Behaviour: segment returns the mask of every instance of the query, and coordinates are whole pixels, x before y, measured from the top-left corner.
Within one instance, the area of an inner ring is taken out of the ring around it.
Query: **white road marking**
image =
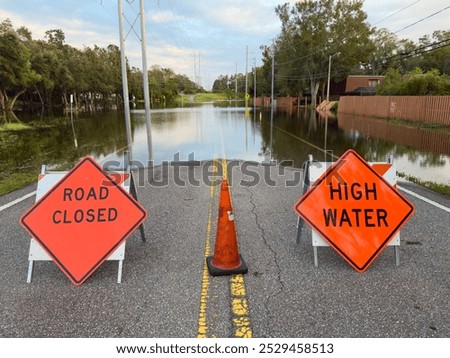
[[[401,185],[397,185],[400,190],[413,196],[438,208],[445,211],[450,213],[450,208],[449,208],[431,200],[416,193],[400,186]],[[21,202],[22,201],[27,199],[32,196],[36,195],[36,191],[34,191],[29,193],[2,206],[0,206],[0,212],[4,211],[4,210]]]
[[[404,188],[399,185],[397,185],[399,189],[415,197],[432,205],[445,211],[450,213],[450,208],[449,208],[431,200],[424,197],[414,192]]]
[[[28,199],[28,198],[33,196],[36,195],[36,191],[34,191],[32,192],[27,194],[6,204],[2,206],[0,206],[0,212],[14,205],[19,203],[24,200]]]

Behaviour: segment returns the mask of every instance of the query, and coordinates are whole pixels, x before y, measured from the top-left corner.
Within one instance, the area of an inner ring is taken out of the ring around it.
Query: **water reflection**
[[[291,110],[283,113],[278,112],[275,123],[274,152],[277,160],[293,159],[296,166],[301,165],[309,153],[319,160],[326,160],[333,156],[339,156],[349,148],[353,148],[368,161],[387,161],[388,157],[392,155],[399,171],[422,179],[450,185],[450,134],[445,131],[432,131],[392,124],[383,119],[357,118],[350,116],[342,116],[338,118],[322,117],[314,112],[295,111]],[[263,137],[268,141],[268,135],[263,132]],[[332,155],[327,151],[332,150]]]
[[[372,137],[381,139],[423,151],[430,152],[437,154],[443,154],[450,155],[450,136],[448,132],[442,131],[422,129],[412,125],[398,125],[382,119],[367,117],[356,117],[352,115],[341,114],[339,118],[339,128],[350,133],[362,133],[368,138]]]
[[[259,161],[261,157],[261,142],[257,140],[259,129],[251,119],[244,116],[245,108],[237,107],[217,107],[211,104],[200,106],[152,111],[152,123],[153,151],[156,164],[174,159],[175,154],[179,153],[179,158],[186,161],[193,152],[196,160],[209,160],[215,155],[219,157],[225,156],[229,159],[242,159]],[[133,151],[135,159],[146,162],[148,158],[145,154],[146,147],[141,134],[135,133],[134,138]],[[141,123],[143,116],[143,112],[135,111],[133,115],[135,123]]]

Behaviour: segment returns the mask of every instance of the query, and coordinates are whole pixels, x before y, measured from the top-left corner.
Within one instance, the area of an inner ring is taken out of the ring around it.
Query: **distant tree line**
[[[240,98],[244,96],[245,92],[245,74],[239,73],[232,75],[220,75],[214,82],[212,88],[212,92],[217,92],[226,93],[229,99]]]
[[[330,56],[332,60],[331,79],[337,81],[344,79],[347,75],[388,75],[390,85],[380,86],[380,94],[406,93],[450,94],[449,87],[442,84],[449,82],[450,64],[450,31],[436,31],[419,39],[418,43],[400,38],[386,29],[379,29],[370,25],[367,21],[367,15],[363,10],[363,0],[348,1],[342,0],[319,0],[315,1],[299,1],[292,5],[288,3],[276,7],[275,11],[281,22],[281,31],[270,45],[262,45],[263,65],[256,69],[256,92],[258,96],[271,94],[271,82],[272,58],[274,58],[275,94],[279,96],[296,96],[311,95],[314,99],[319,93],[324,94],[326,89]],[[230,78],[222,75],[216,80],[214,89],[218,91],[230,87]],[[253,71],[249,76],[249,93],[254,94]],[[394,80],[399,81],[400,90],[391,86]],[[416,90],[416,85],[423,89],[426,80],[428,90]]]
[[[122,105],[122,87],[120,57],[120,49],[113,44],[103,48],[96,46],[77,49],[65,43],[65,33],[60,29],[47,30],[44,40],[34,40],[30,31],[25,26],[16,30],[8,19],[0,23],[0,112],[13,111],[20,97],[22,110],[31,110],[36,107],[47,108],[57,106],[67,109],[70,105],[70,95],[74,100],[74,106],[81,110],[92,111],[98,108],[108,108]],[[170,69],[153,66],[149,71],[149,86],[153,102],[171,101],[181,92],[192,95],[201,89],[186,76],[177,74]],[[143,99],[142,73],[140,69],[127,65],[130,96]]]

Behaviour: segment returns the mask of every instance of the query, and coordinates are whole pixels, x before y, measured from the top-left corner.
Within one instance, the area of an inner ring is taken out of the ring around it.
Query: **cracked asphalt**
[[[301,195],[301,183],[291,187],[285,183],[299,181],[301,170],[247,163],[248,167],[229,166],[232,198],[240,251],[250,271],[244,277],[253,337],[450,337],[450,314],[449,213],[409,195],[404,194],[416,206],[416,213],[401,231],[400,266],[396,267],[393,247],[386,248],[365,273],[358,273],[330,248],[319,248],[319,267],[314,267],[310,228],[303,227],[300,243],[296,244],[296,215],[292,208]],[[32,283],[26,284],[28,262],[29,238],[19,224],[19,216],[34,203],[33,197],[0,212],[0,337],[196,337],[197,333],[208,214],[210,200],[214,200],[211,231],[211,244],[213,248],[216,231],[219,189],[210,197],[210,182],[188,183],[208,176],[211,161],[178,166],[158,167],[137,173],[139,200],[148,211],[149,217],[145,224],[146,242],[141,241],[138,230],[127,242],[121,285],[116,283],[117,262],[107,261],[81,287],[75,287],[52,262],[36,262]],[[233,337],[230,297],[230,277],[209,277],[207,319],[209,336]],[[406,188],[450,208],[450,199],[410,183],[400,183]],[[0,198],[0,206],[36,189],[34,185]]]

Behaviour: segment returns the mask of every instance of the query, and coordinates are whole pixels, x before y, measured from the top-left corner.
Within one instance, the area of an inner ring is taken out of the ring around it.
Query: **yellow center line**
[[[241,273],[236,275],[232,275],[230,282],[230,287],[231,305],[233,316],[234,336],[237,338],[250,338],[253,336],[249,314],[249,307],[246,292],[244,276]],[[228,180],[227,167],[227,163],[224,153],[223,155],[222,162],[223,178]],[[232,204],[231,187],[230,189],[230,200]]]
[[[222,162],[223,179],[228,180],[227,169],[227,162],[225,156],[226,155],[223,155]],[[231,197],[230,195],[230,200],[232,200]]]
[[[253,335],[251,327],[251,323],[249,315],[249,310],[248,301],[246,295],[245,283],[244,278],[242,274],[233,275],[230,281],[231,304],[233,315],[233,323],[235,331],[235,338],[252,338]]]
[[[312,143],[293,134],[277,126],[273,125],[273,129],[274,128],[282,132],[287,135],[291,136],[291,137],[296,139],[303,143],[308,145],[317,150],[323,152],[327,154],[327,151],[322,148],[317,146]],[[331,156],[336,159],[340,158],[339,157],[331,153]]]
[[[207,318],[207,309],[209,282],[209,274],[206,262],[206,258],[210,255],[211,251],[211,246],[210,242],[211,236],[211,224],[213,203],[214,195],[214,190],[215,186],[212,182],[210,185],[210,199],[208,215],[208,220],[206,232],[203,272],[202,275],[202,281],[200,303],[198,323],[198,327],[197,338],[206,338],[208,333]],[[213,172],[212,174],[214,177],[217,173],[217,162],[215,156],[212,163],[213,167]]]

